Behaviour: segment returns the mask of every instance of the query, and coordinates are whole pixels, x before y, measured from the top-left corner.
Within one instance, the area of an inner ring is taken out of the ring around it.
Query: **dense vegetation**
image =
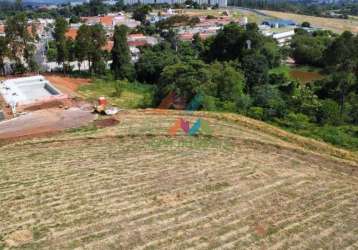
[[[261,35],[254,24],[249,24],[246,30],[234,24],[229,24],[217,36],[202,42],[197,35],[192,42],[180,42],[174,43],[170,40],[151,48],[143,49],[141,59],[135,64],[137,81],[153,84],[157,90],[154,106],[170,91],[174,91],[189,100],[198,93],[204,96],[202,105],[202,109],[209,110],[236,112],[279,125],[292,131],[317,138],[349,148],[358,148],[357,129],[356,125],[358,121],[357,117],[358,63],[358,37],[348,32],[338,36],[330,32],[320,32],[308,33],[299,29],[293,40],[291,47],[279,49],[274,41]],[[281,73],[276,73],[274,69],[280,66],[282,60],[288,52],[298,64],[321,68],[327,77],[318,81],[303,85]],[[251,49],[247,48],[246,40],[251,40]]]

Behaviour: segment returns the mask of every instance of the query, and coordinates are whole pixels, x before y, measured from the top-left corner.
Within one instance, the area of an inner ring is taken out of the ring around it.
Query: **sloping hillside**
[[[319,142],[293,135],[260,122],[236,115],[197,113],[193,116],[178,112],[159,113],[152,110],[140,111],[130,111],[119,114],[120,125],[95,130],[92,126],[56,136],[7,145],[0,148],[0,248],[44,249],[72,249],[78,247],[89,249],[228,249],[248,248],[255,249],[316,249],[321,247],[325,249],[358,249],[358,186],[357,155]],[[172,136],[168,136],[168,129],[177,119],[182,117],[193,122],[198,114],[209,123],[210,130],[198,136],[187,136],[182,133]]]

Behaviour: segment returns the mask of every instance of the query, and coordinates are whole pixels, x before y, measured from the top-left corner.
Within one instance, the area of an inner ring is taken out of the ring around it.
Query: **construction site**
[[[71,128],[82,126],[94,120],[95,116],[92,112],[92,105],[82,100],[75,91],[80,85],[89,83],[88,79],[71,78],[57,75],[37,75],[15,78],[4,79],[0,83],[0,140],[5,139],[30,137],[42,134],[47,134],[65,130]]]

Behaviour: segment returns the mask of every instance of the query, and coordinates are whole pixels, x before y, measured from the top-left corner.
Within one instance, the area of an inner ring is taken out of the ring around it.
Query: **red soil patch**
[[[66,38],[71,38],[69,39],[75,40],[77,36],[78,30],[75,28],[70,28],[65,34]]]
[[[78,88],[82,85],[85,85],[90,83],[91,79],[81,78],[75,78],[62,76],[56,75],[45,75],[46,79],[56,86],[59,90],[64,92],[65,93],[70,94],[74,94]]]
[[[256,234],[259,236],[265,236],[266,234],[266,229],[261,225],[257,225],[255,228]]]
[[[312,72],[296,70],[293,70],[289,73],[291,77],[303,83],[306,83],[322,79],[323,77],[320,73],[316,72]]]
[[[34,111],[44,109],[56,108],[67,107],[71,107],[75,104],[73,100],[69,99],[64,99],[62,100],[56,100],[44,102],[39,102],[30,106],[24,108],[24,111]]]
[[[120,123],[119,120],[118,120],[114,118],[109,118],[101,120],[96,120],[94,123],[97,128],[102,128],[107,127],[114,126]]]

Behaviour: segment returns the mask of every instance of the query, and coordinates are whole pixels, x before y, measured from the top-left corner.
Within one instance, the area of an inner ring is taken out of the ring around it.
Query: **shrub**
[[[252,104],[252,98],[248,95],[242,95],[236,98],[236,110],[241,113],[246,114],[249,108]]]
[[[316,133],[317,135],[325,141],[332,144],[346,147],[350,147],[354,145],[352,145],[352,140],[351,136],[347,134],[342,131],[337,127],[329,126],[325,126],[323,127],[318,129]]]
[[[217,98],[210,96],[204,96],[202,104],[204,110],[210,111],[214,111],[218,110],[217,103]]]
[[[340,115],[340,111],[339,106],[336,102],[330,99],[327,99],[322,101],[320,106],[316,115],[318,123],[322,125],[327,124],[337,125],[341,122],[339,119]]]
[[[228,101],[224,101],[226,102],[222,102],[222,109],[223,111],[234,112],[236,111],[236,106],[234,102]]]
[[[303,114],[299,113],[294,113],[290,112],[280,123],[285,126],[297,130],[307,128],[309,125],[309,117]]]
[[[260,107],[251,107],[250,109],[249,107],[248,114],[249,116],[255,119],[262,120],[263,120],[264,116],[264,109]]]
[[[263,115],[264,120],[270,120],[274,118],[275,117],[283,117],[287,111],[287,108],[285,102],[282,97],[280,91],[274,86],[266,84],[266,85],[258,87],[255,88],[254,95],[255,105],[264,108],[264,117]]]

